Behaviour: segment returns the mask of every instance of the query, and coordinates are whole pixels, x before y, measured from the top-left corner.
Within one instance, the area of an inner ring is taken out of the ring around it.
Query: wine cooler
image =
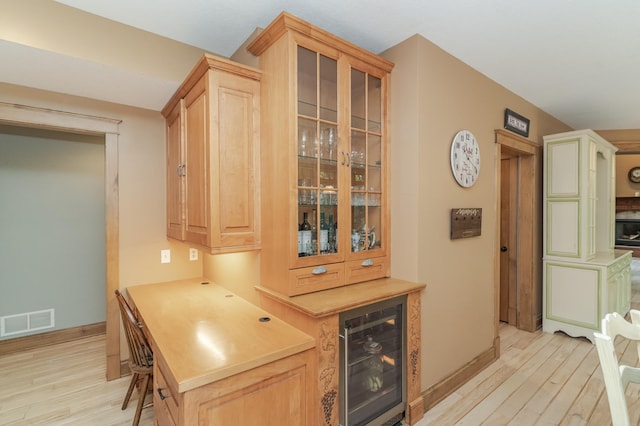
[[[340,426],[379,425],[394,424],[402,420],[405,409],[406,399],[405,335],[406,331],[406,295],[345,312],[340,314],[340,390],[339,394],[340,408]]]

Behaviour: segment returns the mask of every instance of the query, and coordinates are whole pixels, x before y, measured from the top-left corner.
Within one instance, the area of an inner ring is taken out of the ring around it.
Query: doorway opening
[[[541,261],[539,256],[541,215],[539,205],[540,196],[539,169],[540,147],[527,139],[503,130],[496,130],[496,140],[500,165],[496,170],[499,192],[497,204],[498,217],[497,236],[498,248],[496,272],[496,333],[500,321],[506,322],[526,331],[534,331],[541,327],[542,319],[542,290],[539,284]]]
[[[105,180],[106,282],[106,372],[107,380],[112,380],[120,377],[120,339],[118,309],[114,291],[119,288],[119,271],[118,178],[118,126],[121,121],[113,119],[66,112],[8,103],[0,102],[0,123],[26,127],[33,127],[73,133],[79,133],[104,136],[105,150]]]

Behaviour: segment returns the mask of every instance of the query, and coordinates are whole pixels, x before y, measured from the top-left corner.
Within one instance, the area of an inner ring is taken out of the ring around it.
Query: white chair
[[[614,344],[617,335],[631,340],[638,341],[637,348],[640,357],[640,311],[631,310],[630,315],[633,323],[630,323],[617,313],[607,314],[602,321],[602,333],[594,333],[595,342],[604,379],[613,426],[629,426],[630,423],[625,392],[626,387],[629,382],[640,383],[640,368],[619,364],[616,354]]]

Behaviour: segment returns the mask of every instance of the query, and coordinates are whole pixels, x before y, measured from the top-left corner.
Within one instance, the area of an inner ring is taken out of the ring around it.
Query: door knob
[[[500,249],[501,252],[506,252],[508,250],[506,246],[502,246]]]

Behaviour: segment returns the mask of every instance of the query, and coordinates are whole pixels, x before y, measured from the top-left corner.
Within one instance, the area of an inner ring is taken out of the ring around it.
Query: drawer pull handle
[[[164,400],[171,397],[171,395],[164,395],[163,392],[166,388],[158,388],[157,391],[159,396],[161,400]]]
[[[373,266],[374,262],[370,259],[365,259],[361,264],[361,266],[366,267],[368,267]]]
[[[327,273],[327,269],[323,266],[319,266],[315,268],[314,268],[312,272],[313,275],[319,275]]]

